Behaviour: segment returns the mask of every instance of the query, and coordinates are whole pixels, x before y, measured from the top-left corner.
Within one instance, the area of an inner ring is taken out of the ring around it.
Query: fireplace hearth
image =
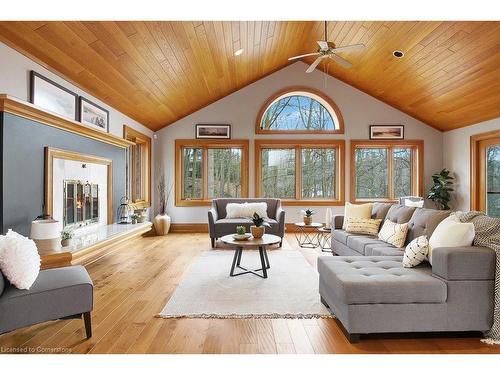
[[[63,213],[63,218],[64,228],[78,228],[97,223],[99,222],[99,188],[98,184],[77,180],[64,180],[63,203],[64,212]]]

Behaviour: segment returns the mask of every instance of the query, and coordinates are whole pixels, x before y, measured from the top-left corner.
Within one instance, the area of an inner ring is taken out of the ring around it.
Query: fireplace
[[[99,185],[97,184],[86,181],[74,180],[64,180],[63,200],[63,209],[64,207],[63,218],[64,228],[78,228],[99,222]]]

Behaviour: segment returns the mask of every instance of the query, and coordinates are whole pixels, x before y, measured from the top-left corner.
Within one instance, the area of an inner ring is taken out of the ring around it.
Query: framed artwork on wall
[[[196,124],[195,135],[196,139],[231,139],[231,125],[227,124]]]
[[[85,98],[80,96],[79,101],[79,121],[83,124],[91,126],[105,132],[109,132],[109,111]]]
[[[34,71],[30,71],[30,96],[29,101],[34,105],[72,120],[77,120],[78,99],[78,95],[70,90],[47,78]]]
[[[404,125],[370,125],[369,134],[369,138],[373,140],[383,140],[400,139],[404,139]]]

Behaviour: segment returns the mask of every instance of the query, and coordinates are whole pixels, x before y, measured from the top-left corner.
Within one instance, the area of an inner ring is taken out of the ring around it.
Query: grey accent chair
[[[0,334],[8,332],[23,327],[29,326],[43,322],[60,319],[66,319],[83,318],[87,338],[92,337],[91,320],[91,313],[93,306],[93,284],[84,266],[70,266],[59,268],[49,269],[40,271],[39,276],[29,290],[21,290],[11,285],[0,271]]]
[[[247,233],[253,222],[248,218],[227,218],[226,207],[228,203],[242,203],[267,202],[267,214],[270,227],[266,228],[266,233],[277,235],[283,240],[285,228],[285,212],[282,208],[280,199],[268,198],[218,198],[212,200],[212,206],[208,213],[209,234],[211,239],[211,243],[212,247],[216,247],[216,240],[225,235],[235,233],[237,226],[245,226]],[[282,240],[279,245],[281,248]]]

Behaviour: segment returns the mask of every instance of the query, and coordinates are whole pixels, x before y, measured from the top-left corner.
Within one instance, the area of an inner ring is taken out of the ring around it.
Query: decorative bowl
[[[252,236],[249,234],[245,234],[241,235],[237,234],[233,234],[233,238],[238,241],[243,241],[247,240]]]

